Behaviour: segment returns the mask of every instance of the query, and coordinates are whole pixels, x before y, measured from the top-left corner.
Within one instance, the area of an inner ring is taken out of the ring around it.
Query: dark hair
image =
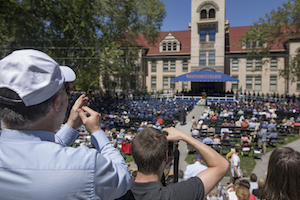
[[[156,172],[163,161],[168,148],[167,141],[167,140],[163,133],[162,133],[158,130],[151,127],[148,127],[138,132],[132,141],[132,147],[131,145],[132,153],[133,157],[138,167],[138,171],[139,171],[147,175],[152,173],[156,173]]]
[[[300,182],[300,172],[299,168],[300,162],[300,153],[296,151],[289,147],[277,147],[273,152],[270,157],[268,167],[268,172],[265,184],[261,192],[260,199],[266,199],[279,200],[283,199],[288,200],[300,199],[300,192],[299,188]]]
[[[252,182],[256,182],[257,181],[257,177],[256,174],[252,173],[250,176],[251,183]]]
[[[25,126],[26,124],[34,122],[41,117],[45,116],[50,110],[50,107],[53,101],[57,95],[61,90],[61,88],[58,92],[49,99],[39,104],[31,106],[26,107],[24,103],[23,102],[19,103],[16,105],[9,105],[1,103],[0,104],[0,116],[1,120],[4,124],[10,128],[21,128]],[[0,88],[0,96],[5,97],[10,99],[21,100],[21,99],[17,93],[7,88]]]
[[[179,178],[183,179],[184,175],[184,174],[183,170],[179,169],[178,172],[178,178]]]

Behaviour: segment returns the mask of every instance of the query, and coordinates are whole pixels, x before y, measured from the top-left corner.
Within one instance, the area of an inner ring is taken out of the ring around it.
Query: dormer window
[[[210,9],[209,12],[209,18],[215,18],[215,10],[214,9]]]
[[[163,43],[163,51],[166,51],[166,43]]]
[[[172,49],[171,43],[168,43],[168,51],[171,51]]]
[[[160,44],[159,51],[160,52],[179,52],[180,50],[180,42],[170,31],[162,40],[159,44]]]
[[[177,43],[174,42],[173,45],[173,51],[176,51],[177,49]]]
[[[206,19],[207,17],[207,11],[206,10],[202,10],[201,13],[200,18],[202,19]]]

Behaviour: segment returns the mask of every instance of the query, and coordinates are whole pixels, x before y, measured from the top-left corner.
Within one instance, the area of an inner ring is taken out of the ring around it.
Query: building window
[[[168,80],[170,78],[166,77],[163,77],[163,89],[169,89]]]
[[[271,71],[276,70],[277,70],[278,62],[276,58],[272,58],[271,61],[270,66],[270,70],[273,70]]]
[[[133,75],[131,75],[130,87],[131,89],[135,89],[136,87],[136,77]]]
[[[215,41],[215,31],[216,33],[215,29],[210,29],[209,31],[208,29],[209,37],[209,41]]]
[[[172,82],[171,79],[176,78],[174,77],[170,77],[170,86],[171,89],[175,89],[175,82]]]
[[[211,51],[209,51],[209,65],[215,65],[215,51],[213,50]]]
[[[297,80],[297,90],[300,90],[300,80]]]
[[[253,70],[253,60],[251,59],[247,59],[246,64],[246,70],[249,71]]]
[[[151,72],[156,72],[156,61],[152,61],[151,64]]]
[[[238,90],[238,82],[232,82],[232,90]],[[233,77],[237,79],[238,79],[238,76],[231,76]]]
[[[206,51],[200,51],[200,64],[201,66],[205,66],[206,64]]]
[[[270,90],[272,91],[277,90],[277,76],[270,76]]]
[[[174,42],[173,45],[173,51],[176,51],[177,49],[177,43]]]
[[[163,43],[163,51],[166,51],[166,43]]]
[[[200,30],[200,42],[206,42],[206,36],[207,30]]]
[[[168,61],[169,60],[164,60],[163,63],[163,71],[168,71],[169,70]]]
[[[188,88],[188,81],[183,81],[182,84],[182,88],[183,90],[187,90]]]
[[[215,10],[214,9],[210,9],[209,12],[209,18],[215,18]]]
[[[256,59],[255,64],[255,70],[257,71],[261,71],[262,69],[262,59]]]
[[[238,71],[238,59],[233,59],[232,62],[232,71]]]
[[[119,77],[114,77],[115,88],[119,88],[120,84],[119,81],[120,83],[119,79],[120,81]]]
[[[246,89],[248,90],[252,90],[252,76],[247,76],[246,79]]]
[[[189,61],[185,60],[183,62],[182,70],[183,72],[187,72],[188,70],[188,62]]]
[[[261,76],[256,76],[255,79],[255,86],[254,90],[261,90]]]
[[[202,10],[200,16],[201,19],[206,19],[207,17],[207,11],[206,10]]]
[[[171,60],[171,62],[170,71],[175,72],[176,70],[176,61],[175,60]]]
[[[156,76],[152,76],[151,79],[151,89],[156,89]]]
[[[172,46],[171,43],[168,43],[168,51],[171,51],[172,50]]]
[[[215,35],[216,31],[214,27],[213,29],[202,29],[199,31],[200,37],[200,42],[214,42],[215,40]]]

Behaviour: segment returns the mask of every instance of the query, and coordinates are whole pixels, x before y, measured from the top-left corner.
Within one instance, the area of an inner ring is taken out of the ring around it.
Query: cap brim
[[[75,73],[70,67],[66,66],[60,66],[60,68],[63,74],[65,79],[64,82],[71,82],[75,80],[76,79],[76,75]]]

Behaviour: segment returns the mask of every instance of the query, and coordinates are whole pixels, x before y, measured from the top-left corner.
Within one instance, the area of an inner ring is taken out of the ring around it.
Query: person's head
[[[155,174],[163,162],[166,157],[166,153],[168,148],[167,140],[164,134],[158,130],[150,127],[148,127],[138,132],[134,138],[133,137],[131,148],[133,157],[138,167],[138,171],[148,175],[149,174]]]
[[[268,168],[268,172],[266,180],[265,185],[261,193],[261,197],[265,199],[276,199],[274,200],[285,199],[289,200],[296,199],[300,199],[300,192],[299,188],[300,182],[300,172],[299,168],[300,164],[300,153],[296,151],[289,147],[277,147],[272,153],[269,160]]]
[[[238,198],[238,200],[249,200],[250,194],[249,189],[246,187],[242,185],[238,185],[240,186],[236,189],[236,195]]]
[[[202,158],[200,154],[196,154],[198,155],[195,155],[194,160],[194,162],[199,161],[197,162],[202,162]]]
[[[210,194],[208,194],[210,198],[214,197],[212,198],[217,198],[218,196],[218,187],[216,186],[208,193]]]
[[[263,188],[265,184],[265,179],[262,177],[260,177],[257,182],[258,183],[258,187],[261,188]]]
[[[179,178],[183,179],[184,175],[184,174],[183,170],[179,169],[178,172],[178,178]]]
[[[241,146],[239,145],[235,145],[235,149],[236,153],[239,153],[241,150]]]
[[[59,113],[55,119],[55,128],[58,128],[63,121],[67,106],[67,95],[64,91],[65,82],[75,80],[76,76],[72,69],[68,67],[60,66],[50,57],[46,54],[40,51],[27,49],[15,51],[1,60],[0,63],[0,112],[1,120],[5,128],[22,129],[30,129],[36,122],[49,113],[51,106]]]
[[[257,181],[257,177],[256,174],[252,173],[250,176],[250,181],[252,182],[256,182]]]

